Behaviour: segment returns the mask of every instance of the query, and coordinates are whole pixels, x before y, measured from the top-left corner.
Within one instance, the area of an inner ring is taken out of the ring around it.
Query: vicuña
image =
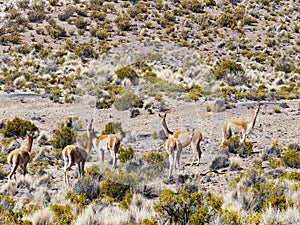
[[[10,173],[8,176],[9,182],[13,175],[16,180],[16,176],[15,174],[18,167],[18,166],[21,168],[24,178],[27,173],[28,173],[27,169],[27,165],[30,159],[30,154],[32,147],[34,136],[34,132],[27,132],[28,140],[28,145],[26,149],[16,149],[9,153],[8,158],[8,162],[11,167],[12,168]]]
[[[260,109],[260,105],[256,105],[258,106],[255,106],[254,114],[253,115],[251,121],[245,121],[231,120],[224,123],[223,128],[223,138],[222,143],[226,140],[232,136],[237,135],[241,135],[240,143],[241,141],[241,143],[245,142],[246,138],[246,134],[247,135],[253,130],[256,120],[258,113]]]
[[[177,130],[173,132],[169,130],[169,129],[166,122],[166,118],[167,112],[163,114],[159,114],[164,132],[167,137],[170,138],[170,137],[177,138],[180,143],[182,144],[182,148],[184,148],[191,144],[191,145],[193,152],[193,159],[191,165],[193,165],[196,157],[197,157],[197,161],[196,165],[200,165],[201,153],[201,149],[203,136],[201,132],[198,130],[194,130],[191,138],[187,130]]]
[[[89,153],[92,147],[92,138],[93,132],[92,123],[92,119],[90,123],[89,123],[87,128],[88,140],[86,150],[82,147],[74,145],[68,145],[64,148],[62,153],[65,167],[64,168],[64,176],[65,184],[69,185],[69,180],[67,174],[68,170],[76,163],[78,167],[79,176],[84,176],[85,171],[84,170],[85,163],[87,159]]]
[[[104,161],[104,151],[108,149],[113,159],[113,166],[114,170],[116,168],[117,160],[117,154],[121,143],[117,135],[113,134],[101,135],[98,137],[94,134],[96,133],[94,131],[92,137],[93,140],[92,141],[93,146],[97,149],[101,158],[102,162]]]

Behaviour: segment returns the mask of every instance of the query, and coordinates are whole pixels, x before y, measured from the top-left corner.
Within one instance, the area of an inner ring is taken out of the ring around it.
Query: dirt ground
[[[9,94],[0,92],[0,110],[1,120],[10,120],[16,117],[32,121],[40,128],[40,131],[46,133],[50,138],[52,135],[52,131],[56,128],[58,123],[69,117],[77,117],[81,121],[85,129],[85,120],[93,118],[95,130],[100,132],[108,122],[121,122],[126,135],[122,142],[122,146],[131,146],[134,150],[137,157],[141,157],[145,154],[152,151],[164,151],[163,146],[164,142],[160,139],[153,139],[153,133],[159,134],[162,128],[157,112],[151,114],[146,110],[140,109],[140,115],[134,118],[130,118],[129,111],[116,111],[113,107],[106,110],[100,110],[90,107],[89,98],[84,98],[81,102],[74,104],[66,104],[54,103],[47,98],[43,98],[37,95],[28,93],[13,93]],[[235,108],[228,109],[223,112],[207,112],[206,107],[213,104],[213,101],[199,102],[190,103],[167,98],[165,98],[165,104],[170,109],[166,120],[170,130],[196,128],[202,131],[204,138],[204,146],[200,166],[189,166],[192,156],[192,152],[187,146],[182,153],[183,168],[179,173],[186,174],[196,177],[201,175],[200,184],[200,189],[207,190],[225,191],[224,186],[230,178],[235,176],[237,172],[231,171],[226,177],[221,174],[213,173],[208,174],[212,160],[218,155],[222,154],[220,147],[222,138],[221,127],[226,120],[231,119],[250,120],[253,113],[253,107],[257,102],[239,102],[235,104]],[[300,144],[299,131],[300,126],[299,117],[300,113],[298,101],[285,101],[289,108],[281,108],[281,113],[274,113],[274,107],[279,107],[280,102],[261,102],[262,104],[254,130],[246,139],[254,144],[254,154],[248,157],[239,159],[243,168],[247,169],[251,167],[255,159],[261,158],[264,149],[270,147],[274,141],[285,146],[292,143]],[[53,173],[54,179],[57,179],[58,188],[63,180],[63,170]],[[98,154],[93,151],[92,156],[92,162],[98,161]],[[33,151],[38,151],[42,149],[35,141],[33,147]],[[26,140],[22,140],[21,146],[26,146]],[[58,170],[55,166],[48,169]],[[110,158],[107,152],[105,158]],[[7,182],[3,179],[0,183]],[[77,170],[73,168],[73,174]],[[5,169],[9,170],[8,164]],[[165,173],[167,178],[167,167]]]

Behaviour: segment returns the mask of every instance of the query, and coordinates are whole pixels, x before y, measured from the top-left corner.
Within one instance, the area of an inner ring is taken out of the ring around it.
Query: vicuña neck
[[[94,135],[94,132],[92,131],[88,131],[88,135],[87,148],[86,146],[87,151],[90,151],[92,148],[92,143]]]
[[[28,145],[26,150],[27,152],[31,152],[33,141],[33,136],[29,135],[28,138]]]
[[[163,119],[162,122],[163,129],[165,133],[165,134],[168,138],[170,135],[173,135],[173,132],[169,130],[169,129],[166,123],[165,119]]]
[[[255,127],[256,119],[258,114],[258,110],[255,110],[254,115],[253,115],[251,123],[253,129],[254,125]]]

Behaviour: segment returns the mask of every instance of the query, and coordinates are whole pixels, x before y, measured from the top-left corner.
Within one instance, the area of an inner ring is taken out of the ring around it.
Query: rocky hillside
[[[299,128],[300,102],[300,27],[299,0],[282,1],[189,0],[124,1],[82,0],[19,0],[0,2],[0,116],[0,220],[5,224],[191,224],[299,224],[300,204],[300,149]],[[98,134],[115,133],[121,140],[116,171],[111,168],[111,155],[106,150],[104,163],[100,159],[100,154],[93,147],[85,165],[85,177],[79,178],[75,164],[69,172],[70,186],[64,183],[64,164],[61,150],[68,144],[75,144],[85,148],[87,144],[86,122],[94,118],[93,127]],[[185,129],[198,129],[204,134],[200,165],[191,164],[193,153],[190,146],[185,147],[181,155],[182,166],[168,179],[169,160],[165,150],[165,137],[158,114],[168,112],[166,120],[170,130]],[[33,127],[39,128],[40,134],[33,141],[27,175],[23,177],[18,168],[15,179],[8,181],[7,177],[11,170],[7,162],[8,154],[16,149],[27,146],[27,130]],[[222,126],[229,118],[250,122],[256,105],[261,107],[253,131],[248,135],[245,143],[239,143],[238,137],[233,137],[222,145]]]

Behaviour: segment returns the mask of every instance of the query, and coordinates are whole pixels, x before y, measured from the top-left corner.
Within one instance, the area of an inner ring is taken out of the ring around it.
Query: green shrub
[[[122,15],[118,14],[116,19],[115,20],[116,23],[118,27],[121,31],[129,31],[132,25],[129,15],[127,14]]]
[[[210,71],[211,75],[217,80],[221,80],[222,79],[232,86],[245,84],[247,80],[245,76],[245,72],[242,66],[233,61],[224,59],[223,60],[217,63]]]
[[[100,186],[98,182],[98,181],[86,176],[76,182],[73,189],[76,194],[79,195],[79,199],[77,200],[80,200],[80,195],[84,204],[86,205],[88,204],[86,200],[83,199],[85,198],[91,201],[99,197],[100,193]],[[83,195],[84,193],[84,198],[81,195]]]
[[[76,139],[76,131],[75,131],[70,128],[66,126],[63,127],[55,130],[50,141],[51,145],[55,148],[58,149],[62,149],[66,146],[75,143]]]
[[[91,13],[91,18],[95,19],[99,21],[105,21],[105,19],[107,15],[107,14],[108,13],[104,12],[93,10]]]
[[[242,222],[242,220],[241,216],[239,212],[234,210],[225,209],[224,211],[223,209],[222,216],[222,224],[228,224],[241,225],[245,224]]]
[[[86,194],[84,193],[79,194],[79,195],[74,192],[68,192],[66,196],[67,199],[71,201],[71,203],[81,206],[78,208],[80,208],[80,212],[84,211],[83,210],[89,203],[88,199],[86,198]]]
[[[282,108],[274,107],[274,109],[273,109],[275,113],[281,113],[281,109]]]
[[[238,136],[233,136],[228,139],[229,140],[224,141],[222,148],[224,149],[228,149],[228,151],[235,154],[239,154],[241,156],[245,156],[251,154],[253,150],[253,144],[250,142],[245,141],[244,143],[240,143],[240,137]]]
[[[283,156],[283,161],[286,166],[293,168],[300,168],[300,152],[299,152],[295,150],[289,150],[285,152]]]
[[[54,213],[55,214],[55,218],[56,224],[60,225],[71,224],[76,218],[73,214],[73,210],[71,206],[69,205],[57,205],[53,204],[49,206]]]
[[[219,198],[216,198],[212,195],[206,196],[202,193],[197,192],[191,193],[187,190],[183,189],[177,194],[170,190],[164,190],[159,198],[159,201],[155,204],[154,209],[157,213],[160,220],[163,224],[191,224],[195,225],[197,224],[201,225],[208,224],[213,221],[216,214],[221,211],[223,200]]]
[[[85,30],[89,24],[89,21],[85,20],[81,18],[79,18],[75,21],[75,25],[78,29],[82,29]]]
[[[129,207],[132,201],[133,194],[130,193],[126,194],[125,198],[121,201],[120,200],[119,207],[127,210],[128,208],[129,210]]]
[[[185,8],[191,10],[192,12],[199,13],[203,12],[204,6],[203,6],[201,1],[195,0],[186,0],[182,1],[182,3],[183,8]]]
[[[96,30],[95,36],[100,40],[106,40],[109,36],[109,32],[105,29],[100,29]]]
[[[282,195],[283,196],[272,196],[265,201],[263,205],[263,209],[267,209],[270,205],[275,208],[281,211],[284,210],[285,210],[289,207],[292,207],[293,205],[291,200],[287,200],[286,196]]]
[[[123,66],[125,67],[122,67],[115,71],[116,75],[117,75],[118,79],[123,80],[126,78],[130,80],[133,84],[138,84],[138,81],[139,77],[135,70],[132,68],[128,66]]]
[[[28,0],[21,0],[16,3],[19,8],[24,10],[29,8],[30,1]]]
[[[2,128],[1,133],[3,133],[5,137],[14,137],[12,136],[18,137],[22,137],[22,138],[26,137],[27,132],[33,133],[32,132],[38,131],[38,128],[32,123],[30,121],[21,119],[17,117],[16,117],[12,120],[7,122],[7,123],[3,129]]]
[[[76,9],[74,6],[70,5],[68,5],[64,11],[60,14],[58,15],[58,19],[62,21],[66,21],[68,19],[75,13]]]
[[[195,101],[198,101],[200,98],[201,97],[204,95],[204,91],[203,88],[198,85],[194,85],[189,91],[187,97]]]
[[[93,179],[98,181],[101,180],[102,176],[103,178],[103,174],[100,171],[99,167],[94,164],[95,165],[93,165],[86,169],[86,172],[87,176],[91,177]]]
[[[140,225],[159,225],[158,221],[155,219],[144,219],[141,223]]]
[[[164,160],[164,155],[160,153],[156,152],[152,152],[145,154],[143,157],[143,162],[144,160],[147,164],[152,165],[156,165],[162,163]]]
[[[211,112],[212,110],[211,106],[207,106],[206,109],[207,112]]]
[[[50,5],[53,6],[57,6],[60,0],[49,0]]]
[[[107,180],[102,183],[101,190],[104,195],[109,197],[113,199],[113,201],[117,201],[118,202],[124,199],[127,194],[131,192],[130,191],[131,186],[128,184],[120,183],[113,180]]]
[[[1,197],[0,203],[0,207],[4,209],[6,211],[12,210],[14,208],[15,204],[15,200],[14,200],[11,198],[9,196],[0,194],[0,199]]]
[[[27,16],[29,21],[32,22],[36,22],[40,23],[43,22],[43,21],[46,17],[46,13],[44,11],[30,10],[29,12],[28,10]]]
[[[131,108],[142,108],[143,106],[143,99],[133,93],[126,91],[124,91],[121,96],[121,97],[116,98],[114,103],[114,107],[119,111],[127,110]]]
[[[45,27],[48,33],[52,38],[57,39],[61,37],[65,37],[67,36],[67,32],[66,32],[65,28],[62,27],[56,24],[51,24],[53,25],[48,25]]]
[[[156,73],[151,71],[148,71],[144,73],[142,77],[147,81],[150,82],[154,82],[156,80],[157,76],[157,74]]]
[[[102,131],[102,135],[111,134],[123,133],[122,126],[121,122],[110,122],[106,124],[104,130]]]
[[[94,47],[90,44],[86,44],[88,45],[79,46],[74,49],[74,53],[78,56],[80,57],[91,58],[97,58],[98,55],[97,54],[94,50]]]
[[[119,150],[118,154],[119,152],[118,159],[121,161],[119,162],[126,163],[128,161],[133,159],[134,157],[134,150],[130,147],[129,147],[126,149],[125,150],[122,146],[121,148],[120,146]]]

